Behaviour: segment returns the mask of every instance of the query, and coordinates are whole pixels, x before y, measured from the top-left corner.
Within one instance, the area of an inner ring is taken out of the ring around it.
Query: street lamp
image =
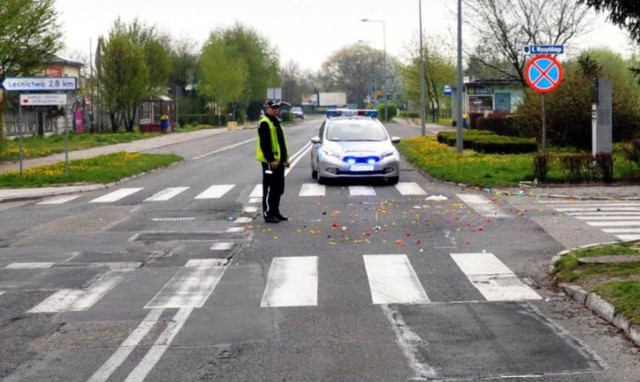
[[[386,81],[387,77],[386,70],[386,26],[384,20],[375,20],[364,18],[360,21],[365,22],[372,22],[381,23],[383,27],[383,90],[382,88],[384,97],[386,97]],[[388,119],[387,103],[385,99],[385,121],[389,120]]]
[[[422,17],[421,4],[421,0],[418,0],[419,4],[419,27],[420,39],[419,37],[420,53],[419,71],[420,75],[419,77],[420,85],[420,107],[421,129],[421,135],[424,136],[426,135],[425,117],[425,84],[424,61],[423,40]]]

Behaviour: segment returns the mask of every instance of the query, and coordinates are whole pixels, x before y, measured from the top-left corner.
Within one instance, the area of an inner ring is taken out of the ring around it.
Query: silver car
[[[312,144],[311,157],[312,177],[321,184],[330,179],[349,178],[367,178],[371,177],[384,179],[390,184],[395,184],[399,182],[400,156],[394,144],[400,142],[400,137],[390,137],[384,126],[377,118],[377,111],[373,110],[361,111],[351,110],[327,111],[327,118],[320,127],[318,136],[311,139]]]

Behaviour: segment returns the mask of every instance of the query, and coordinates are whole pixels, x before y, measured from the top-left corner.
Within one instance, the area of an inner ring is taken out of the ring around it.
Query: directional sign
[[[59,106],[63,106],[67,104],[67,94],[53,93],[38,93],[34,94],[20,94],[20,106],[51,106],[55,105]]]
[[[524,76],[527,83],[535,92],[544,93],[552,92],[560,86],[563,76],[563,70],[561,65],[554,57],[547,55],[539,55],[541,56],[536,56],[527,62],[524,71]]]
[[[524,45],[523,50],[524,54],[538,55],[539,54],[564,54],[564,45]]]
[[[7,91],[75,91],[77,88],[77,77],[6,77],[1,86]]]

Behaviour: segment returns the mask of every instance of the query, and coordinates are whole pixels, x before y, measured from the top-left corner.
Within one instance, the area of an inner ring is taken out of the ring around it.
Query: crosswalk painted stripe
[[[148,333],[156,324],[164,311],[163,309],[152,309],[134,331],[127,337],[112,355],[90,378],[87,382],[105,382],[126,359]]]
[[[84,311],[91,307],[124,279],[122,271],[111,271],[104,274],[88,288],[84,290],[76,289],[61,289],[27,312],[30,313],[50,313],[70,311]]]
[[[325,196],[326,192],[326,186],[315,183],[304,183],[301,188],[299,195],[299,196],[303,197],[314,196]]]
[[[427,194],[425,190],[416,183],[414,182],[403,182],[396,184],[395,187],[400,193],[401,194],[406,196],[415,195],[425,195]]]
[[[499,208],[493,204],[490,200],[481,195],[469,194],[456,194],[459,198],[473,209],[482,216],[487,217],[509,217],[509,215],[505,213]]]
[[[59,196],[47,199],[41,202],[37,203],[37,205],[52,205],[63,204],[70,201],[74,200],[80,197],[82,195],[66,195],[62,196]]]
[[[244,207],[243,210],[246,213],[251,213],[249,214],[256,213],[258,210],[258,208],[254,206],[246,206],[248,207]]]
[[[162,308],[201,308],[215,288],[227,268],[224,264],[227,260],[213,259],[191,259],[163,287],[153,299],[145,305],[145,309]]]
[[[376,194],[374,187],[370,186],[349,186],[349,192],[351,196],[375,196]]]
[[[219,242],[213,244],[210,249],[215,251],[219,251],[228,250],[232,249],[234,244],[233,242]]]
[[[240,224],[244,224],[252,222],[254,220],[250,217],[239,217],[234,220],[234,223]]]
[[[279,257],[273,258],[267,277],[267,281],[260,307],[282,307],[305,306],[317,306],[318,270],[317,271],[318,262],[318,258],[314,256],[307,256],[303,257]]]
[[[488,301],[508,301],[531,300],[538,300],[542,298],[527,285],[522,282],[508,267],[493,254],[484,253],[468,253],[450,254],[457,265],[472,283]]]
[[[156,201],[166,201],[189,189],[189,187],[170,187],[158,192],[152,196],[146,199],[145,198],[145,202]]]
[[[614,233],[612,234],[620,233],[639,234],[640,234],[640,228],[615,228],[609,229],[606,228],[601,230],[607,233]]]
[[[206,190],[195,197],[195,199],[207,199],[220,198],[234,187],[234,185],[215,185],[210,187]]]
[[[618,238],[624,241],[631,241],[640,240],[640,235],[626,234],[620,234],[615,236]]]
[[[142,190],[144,188],[124,188],[117,190],[90,201],[90,203],[104,203],[115,202]]]
[[[0,296],[6,293],[5,291],[0,291]]]
[[[589,217],[590,216],[596,217],[597,216],[629,216],[640,217],[640,212],[621,211],[617,211],[613,212],[612,211],[606,212],[589,211],[591,212],[574,212],[566,213],[567,215],[576,217],[581,216]]]
[[[602,206],[581,207],[559,208],[554,208],[561,212],[614,212],[621,211],[619,212],[628,211],[626,212],[635,211],[640,211],[640,206],[632,207],[611,207],[602,205]]]
[[[536,203],[543,204],[547,204],[562,207],[569,207],[592,206],[596,206],[600,205],[605,206],[640,206],[640,203],[636,202],[611,202],[591,200],[592,201],[578,201],[568,202],[565,200],[540,200]]]
[[[407,256],[403,254],[393,254],[389,255],[363,255],[363,257],[371,291],[372,301],[375,304],[420,304],[429,303],[430,301],[419,280]]]
[[[631,227],[640,227],[640,220],[629,220],[627,221],[616,221],[594,222],[586,222],[588,225],[596,227],[626,227],[624,226]]]
[[[13,270],[22,269],[47,269],[52,267],[56,263],[52,262],[17,262],[19,263],[14,263],[10,264],[5,267],[7,269],[15,269]]]
[[[256,185],[249,196],[249,198],[262,198],[262,184],[257,184],[259,185]]]
[[[610,221],[623,220],[627,220],[640,219],[640,215],[636,216],[606,216],[599,215],[595,216],[572,216],[575,218],[579,220],[599,220],[603,221],[607,220]]]

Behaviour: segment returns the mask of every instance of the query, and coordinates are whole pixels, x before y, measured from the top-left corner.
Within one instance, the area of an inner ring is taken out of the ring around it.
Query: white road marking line
[[[146,355],[136,367],[128,376],[125,382],[142,382],[157,363],[169,347],[173,339],[184,325],[192,312],[194,308],[181,308],[167,325],[166,329],[162,332]]]
[[[189,189],[189,187],[170,187],[158,192],[152,196],[144,200],[145,202],[154,201],[166,201]]]
[[[76,289],[62,289],[58,291],[33,308],[27,311],[29,313],[50,313],[72,311],[84,311],[91,307],[119,283],[123,280],[123,271],[109,271],[104,274],[88,288],[84,290]]]
[[[210,187],[206,190],[195,197],[195,199],[205,199],[220,198],[235,186],[233,185],[215,185]]]
[[[640,219],[640,215],[636,216],[571,216],[579,220],[611,220],[609,221],[616,220],[627,220]]]
[[[621,235],[616,235],[617,238],[624,241],[631,241],[640,240],[640,235],[633,235],[619,234]]]
[[[316,183],[303,183],[299,195],[299,196],[303,197],[312,196],[325,196],[326,192],[326,186],[324,185],[320,185]]]
[[[127,337],[112,355],[90,378],[87,382],[105,382],[125,360],[158,321],[165,309],[152,309],[134,331]]]
[[[554,205],[562,207],[596,206],[640,206],[640,203],[636,202],[611,202],[591,200],[592,201],[580,201],[568,202],[565,200],[541,200],[536,203]]]
[[[376,194],[374,187],[370,186],[349,186],[349,192],[351,196],[375,196]]]
[[[532,300],[541,300],[540,296],[527,285],[522,282],[510,269],[493,254],[484,253],[468,253],[450,254],[450,255],[462,271],[472,283],[488,301],[509,301]]]
[[[606,212],[589,211],[591,212],[570,212],[566,213],[566,215],[575,217],[580,216],[586,216],[584,217],[591,216],[631,216],[640,217],[640,212],[618,211],[612,212],[614,211]]]
[[[213,244],[210,249],[211,250],[217,251],[228,250],[232,249],[234,244],[233,242],[219,242]]]
[[[627,226],[632,227],[640,227],[640,220],[629,220],[627,221],[621,221],[623,222],[616,221],[594,222],[586,222],[588,225],[596,227],[623,227]]]
[[[201,308],[215,288],[227,268],[224,264],[227,260],[213,259],[206,259],[200,260],[192,259],[187,262],[185,266],[179,269],[173,277],[169,280],[152,300],[145,305],[144,309],[163,308]]]
[[[126,197],[142,190],[144,188],[124,188],[117,190],[103,196],[90,201],[90,203],[105,203],[118,201]]]
[[[262,188],[262,184],[257,184],[259,185],[256,185],[249,196],[249,198],[260,198],[260,200],[261,200],[263,192]]]
[[[250,204],[254,204],[261,203],[262,201],[261,197],[257,198],[250,198],[249,201]]]
[[[625,211],[640,211],[640,206],[632,207],[611,207],[604,205],[600,206],[582,207],[560,208],[554,208],[558,211],[563,212],[604,212]]]
[[[7,269],[44,269],[51,268],[56,263],[52,262],[20,262],[18,263],[14,263],[10,264],[5,267]]]
[[[427,195],[426,191],[415,182],[401,182],[397,184],[396,183],[395,188],[401,193],[399,194],[407,196],[412,195]]]
[[[615,228],[611,229],[603,229],[601,230],[607,233],[625,233],[634,234],[632,233],[640,234],[640,228]]]
[[[389,255],[363,255],[363,258],[369,282],[373,304],[391,304],[395,303],[404,304],[422,304],[429,303],[430,301],[406,255],[402,254],[391,254]]]
[[[0,291],[0,296],[6,293],[5,291]]]
[[[245,227],[231,227],[227,229],[224,231],[227,233],[240,233],[245,231]]]
[[[41,202],[37,203],[37,205],[53,205],[62,204],[71,201],[80,197],[82,195],[65,195],[63,196],[59,196],[47,199]]]
[[[240,146],[253,141],[257,140],[257,138],[253,138],[248,140],[240,142],[239,142],[235,144],[219,149],[191,158],[195,160],[222,152],[226,151],[233,148]]]
[[[258,211],[258,207],[250,206],[246,207],[244,207],[243,211],[246,213],[256,213]]]
[[[253,219],[249,217],[239,217],[234,220],[234,223],[240,224],[244,224],[249,223],[253,221]]]
[[[482,216],[487,217],[508,217],[511,216],[505,213],[492,202],[488,199],[483,196],[479,195],[471,194],[457,194],[458,199],[459,198],[473,209]]]
[[[260,307],[317,306],[318,262],[318,258],[314,256],[306,256],[304,257],[277,257],[273,258],[267,277],[267,281]]]

